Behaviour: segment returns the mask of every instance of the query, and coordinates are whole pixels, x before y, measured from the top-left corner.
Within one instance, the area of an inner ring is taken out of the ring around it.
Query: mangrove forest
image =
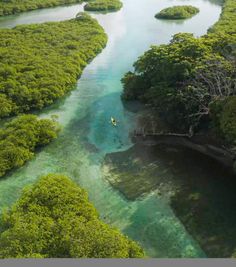
[[[234,189],[236,185],[236,0],[199,0],[194,2],[194,6],[186,5],[186,0],[176,0],[174,6],[171,1],[161,0],[132,1],[127,0],[0,0],[0,259],[18,258],[59,259],[76,258],[230,258],[236,256],[236,195]]]

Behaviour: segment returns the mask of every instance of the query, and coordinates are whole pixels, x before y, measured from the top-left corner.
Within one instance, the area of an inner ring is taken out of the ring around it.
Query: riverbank
[[[195,135],[191,137],[185,134],[171,134],[173,133],[167,134],[163,133],[155,134],[150,134],[146,133],[146,134],[140,133],[135,132],[133,139],[134,143],[137,143],[149,146],[154,146],[159,144],[163,144],[175,146],[180,146],[188,148],[205,155],[215,160],[226,167],[231,171],[236,174],[236,154],[232,151],[228,150],[223,146],[218,146],[214,144],[211,144],[213,140],[212,139],[208,140],[209,136],[203,135]]]
[[[136,129],[131,135],[132,141],[136,144],[147,146],[156,146],[161,144],[174,147],[177,146],[181,146],[193,150],[211,158],[226,168],[231,172],[236,174],[235,163],[236,165],[236,155],[235,151],[230,147],[225,146],[224,140],[223,140],[215,135],[214,132],[204,132],[191,135],[188,133],[171,133],[170,129],[163,122],[159,117],[157,120],[157,114],[153,114],[146,108],[144,112],[140,113],[139,118],[137,122]]]

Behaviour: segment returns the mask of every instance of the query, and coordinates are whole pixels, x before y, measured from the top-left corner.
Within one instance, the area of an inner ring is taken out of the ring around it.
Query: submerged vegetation
[[[87,11],[106,11],[104,12],[111,11],[115,11],[119,10],[122,6],[122,2],[119,0],[92,0],[92,1],[86,4],[84,8]]]
[[[82,3],[82,0],[0,0],[0,16],[15,14],[21,12],[33,10],[43,8],[50,7],[67,4],[78,3]]]
[[[63,96],[72,89],[85,66],[103,49],[106,44],[107,38],[102,28],[95,19],[86,14],[78,17],[69,21],[17,26],[15,29],[0,29],[0,99],[1,103],[0,112],[0,118],[15,114],[37,109],[41,109],[45,106],[51,104],[57,99]]]
[[[163,19],[185,19],[190,18],[199,12],[199,9],[196,7],[189,5],[186,5],[182,6],[176,6],[165,8],[155,15],[156,18]]]
[[[99,219],[97,212],[88,199],[87,193],[73,182],[66,176],[55,174],[50,174],[41,178],[33,187],[25,189],[21,197],[9,211],[4,213],[1,218],[0,249],[0,258],[139,258],[145,256],[140,246],[123,235],[117,230],[108,226]]]
[[[0,129],[0,177],[4,175],[8,171],[14,169],[23,165],[27,161],[32,158],[36,149],[42,146],[47,144],[51,141],[57,137],[57,133],[59,129],[57,123],[51,120],[47,119],[37,119],[37,117],[33,115],[23,115],[14,119],[10,122],[5,124],[3,128]]]
[[[235,1],[231,0],[226,0],[222,15],[220,21],[211,29],[211,33],[200,38],[196,38],[191,34],[176,34],[168,45],[153,46],[142,56],[138,60],[134,65],[136,71],[127,73],[123,79],[124,89],[123,98],[127,100],[132,99],[137,99],[142,101],[151,105],[160,118],[165,122],[172,131],[193,134],[200,131],[214,131],[214,135],[221,137],[229,144],[234,146],[236,142],[236,107],[235,103],[236,87],[236,60],[235,56],[236,36],[236,28],[235,19],[230,19],[233,11],[236,7]]]

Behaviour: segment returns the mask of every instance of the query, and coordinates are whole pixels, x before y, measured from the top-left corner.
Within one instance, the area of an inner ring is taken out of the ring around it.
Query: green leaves
[[[14,14],[21,12],[47,7],[50,7],[59,5],[76,3],[80,3],[83,1],[79,0],[19,0],[12,0],[8,1],[1,1],[0,4],[0,16]]]
[[[107,39],[103,29],[97,22],[88,15],[83,15],[83,19],[79,18],[68,21],[53,23],[48,23],[29,25],[22,25],[12,29],[0,29],[0,118],[20,113],[24,113],[32,110],[41,109],[46,106],[51,104],[57,99],[63,96],[68,92],[73,89],[75,84],[83,69],[91,59],[92,59],[102,50],[106,43]]]
[[[0,235],[0,258],[19,257],[44,257],[66,258],[70,257],[77,258],[117,258],[140,257],[144,256],[143,250],[137,244],[121,234],[118,230],[110,227],[99,220],[98,215],[94,207],[88,200],[87,193],[65,176],[56,174],[50,174],[43,177],[32,187],[24,191],[21,197],[11,210],[3,214],[1,220],[1,228],[3,231]]]
[[[57,123],[51,120],[46,119],[38,120],[36,116],[32,115],[23,115],[5,124],[0,131],[0,177],[4,175],[8,171],[15,168],[22,166],[25,162],[32,158],[34,154],[35,149],[40,146],[45,145],[57,137],[57,134],[59,129]]]
[[[214,126],[216,131],[226,139],[226,141],[235,146],[236,144],[236,96],[232,96],[234,97],[229,97],[223,100],[219,100],[212,103],[211,106],[211,114]]]
[[[0,114],[3,116],[1,117],[6,117],[10,115],[14,110],[15,105],[14,104],[6,95],[0,93],[0,104],[1,102],[0,109]]]
[[[188,114],[196,113],[197,107],[197,103],[192,100],[195,94],[191,91],[186,89],[186,83],[193,78],[195,69],[199,66],[204,58],[212,52],[212,48],[206,44],[203,40],[194,38],[192,34],[176,34],[168,45],[153,46],[146,52],[138,60],[134,65],[135,69],[135,73],[127,73],[123,79],[124,87],[124,92],[123,97],[126,99],[139,99],[151,105],[172,129],[185,132],[190,127],[191,123],[196,121],[194,117],[188,118]]]
[[[193,6],[187,5],[183,5],[185,6],[176,6],[165,8],[155,15],[156,18],[163,19],[184,19],[189,18],[198,13],[199,11],[199,9]]]
[[[236,33],[235,35],[236,27],[236,19],[235,12],[236,4],[234,0],[225,0],[224,2],[223,11],[220,19],[209,31],[217,34],[221,34],[221,33],[225,34],[226,33],[233,36],[235,41],[236,39]]]
[[[93,0],[91,1],[85,5],[84,9],[87,11],[114,11],[119,10],[122,6],[123,5],[121,1],[119,0]]]

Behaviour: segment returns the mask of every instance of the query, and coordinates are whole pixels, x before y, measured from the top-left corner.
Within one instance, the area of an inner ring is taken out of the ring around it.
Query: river
[[[108,14],[91,13],[104,28],[109,38],[107,46],[85,69],[75,89],[66,97],[43,111],[39,116],[46,117],[56,114],[62,126],[62,130],[58,139],[38,153],[35,158],[19,169],[0,180],[0,209],[8,207],[18,198],[23,187],[33,183],[42,175],[52,172],[67,174],[88,191],[90,199],[98,210],[102,219],[106,222],[117,227],[124,233],[141,243],[149,257],[206,257],[205,252],[195,238],[189,232],[175,213],[167,197],[162,197],[153,190],[142,197],[132,200],[127,200],[122,193],[112,187],[104,177],[101,166],[107,154],[126,150],[133,147],[128,133],[135,127],[137,114],[132,112],[124,107],[120,99],[122,88],[120,80],[126,71],[131,70],[133,62],[146,50],[153,44],[167,43],[173,34],[180,32],[191,32],[198,36],[205,34],[208,28],[218,20],[221,10],[220,1],[196,0],[190,0],[186,2],[200,8],[200,13],[190,19],[183,21],[165,21],[157,20],[153,17],[160,9],[173,5],[186,4],[185,0],[123,0],[124,6],[120,11]],[[41,23],[47,21],[59,21],[74,18],[77,12],[82,11],[84,5],[79,4],[45,9],[28,12],[17,15],[0,18],[0,27],[13,27],[20,24],[35,23]],[[109,122],[111,116],[118,118],[118,127],[114,128]],[[169,175],[171,170],[159,173],[164,179]],[[135,180],[135,175],[131,178]]]

